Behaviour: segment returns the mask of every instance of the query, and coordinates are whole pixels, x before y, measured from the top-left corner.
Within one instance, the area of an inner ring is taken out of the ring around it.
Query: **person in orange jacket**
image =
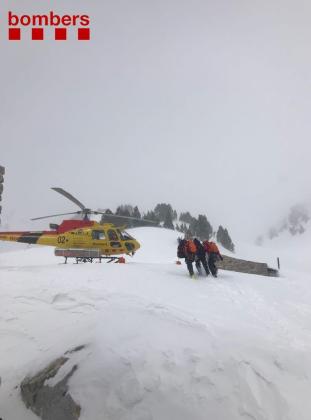
[[[185,258],[185,262],[187,266],[189,273],[190,277],[194,277],[193,262],[195,261],[196,251],[196,247],[192,239],[181,239],[180,238],[179,243],[177,250],[177,254],[178,258]]]
[[[197,249],[195,244],[191,238],[190,237],[187,241],[186,239],[185,248],[185,260],[189,273],[190,277],[194,277],[193,262],[195,261],[196,253]]]
[[[216,265],[216,261],[219,259],[223,260],[223,258],[215,242],[205,240],[203,243],[206,252],[208,255],[208,264],[211,272],[214,277],[217,277],[217,272],[218,270]]]

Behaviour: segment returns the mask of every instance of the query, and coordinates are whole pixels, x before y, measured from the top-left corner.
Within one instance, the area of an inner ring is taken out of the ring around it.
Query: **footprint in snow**
[[[76,302],[76,299],[73,298],[68,295],[69,294],[60,293],[55,295],[52,300],[52,304],[59,303],[69,303]]]
[[[135,376],[130,375],[126,378],[123,378],[121,385],[116,389],[116,393],[120,401],[125,407],[129,408],[134,406],[142,401],[144,394],[145,390],[141,386]]]

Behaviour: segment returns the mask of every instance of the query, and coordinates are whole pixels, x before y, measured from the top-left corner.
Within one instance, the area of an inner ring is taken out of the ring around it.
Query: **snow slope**
[[[245,244],[238,247],[238,253],[245,255],[255,255],[259,258],[263,259],[270,263],[272,266],[275,265],[276,258],[280,256],[281,265],[285,270],[289,269],[295,272],[299,271],[311,273],[311,260],[310,256],[311,242],[311,223],[310,221],[304,225],[305,233],[293,235],[287,230],[283,231],[276,237],[272,239],[266,239],[264,242],[264,246],[250,246],[249,244]]]
[[[309,394],[311,383],[311,304],[310,274],[306,271],[284,271],[283,277],[272,278],[221,271],[219,279],[202,278],[190,280],[183,265],[175,265],[177,232],[154,228],[138,228],[130,231],[142,244],[141,250],[125,264],[64,264],[54,256],[51,248],[37,247],[0,254],[1,313],[0,322],[1,345],[0,350],[0,416],[5,420],[32,420],[37,418],[20,400],[18,385],[26,374],[35,373],[55,358],[77,345],[86,344],[86,348],[74,356],[73,361],[80,367],[70,380],[70,393],[81,406],[81,420],[207,420],[247,419],[266,420],[309,420],[311,409]],[[69,369],[65,366],[54,380],[59,379]]]

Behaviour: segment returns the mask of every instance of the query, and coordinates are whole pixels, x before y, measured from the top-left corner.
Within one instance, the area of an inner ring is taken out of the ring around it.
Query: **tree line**
[[[108,222],[129,227],[156,226],[161,226],[165,228],[175,230],[189,236],[196,237],[201,240],[210,239],[215,236],[218,242],[225,248],[233,252],[234,252],[234,245],[227,229],[221,226],[215,231],[205,215],[199,214],[197,218],[191,215],[190,212],[181,212],[179,216],[176,210],[174,210],[170,204],[164,203],[158,203],[153,210],[150,210],[145,213],[141,213],[138,207],[127,204],[118,206],[114,214],[109,208],[102,217],[102,222]],[[114,217],[109,218],[109,215],[120,216],[120,218]]]

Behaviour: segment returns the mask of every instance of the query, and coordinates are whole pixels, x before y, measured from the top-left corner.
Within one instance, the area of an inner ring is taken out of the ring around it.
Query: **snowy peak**
[[[310,219],[310,210],[307,206],[302,204],[295,205],[291,208],[287,217],[281,224],[281,226],[275,228],[271,228],[268,235],[270,239],[272,239],[277,236],[281,233],[286,231],[293,235],[303,234],[306,230],[308,226],[308,223]]]
[[[299,237],[311,231],[311,225],[310,221],[311,215],[311,205],[303,204],[298,204],[290,208],[287,216],[280,222],[271,227],[265,235],[261,235],[257,237],[255,243],[260,246],[263,244],[266,239],[273,240],[280,238],[287,239],[289,240],[295,237]]]

